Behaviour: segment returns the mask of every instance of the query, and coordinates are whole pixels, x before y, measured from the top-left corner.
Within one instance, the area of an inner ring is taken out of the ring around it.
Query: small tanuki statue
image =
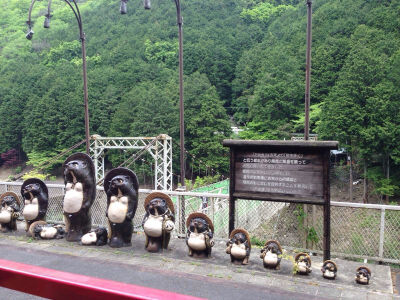
[[[23,198],[25,206],[24,205],[23,213],[26,223],[26,227],[27,235],[30,236],[29,230],[32,223],[39,221],[45,221],[48,204],[48,191],[47,187],[44,182],[39,179],[35,178],[31,178],[24,181],[21,187],[21,194]]]
[[[139,184],[135,173],[126,168],[116,168],[108,172],[104,180],[104,190],[107,195],[107,210],[106,214],[109,224],[109,245],[114,248],[127,246],[131,246],[131,241],[133,229],[133,220],[138,204],[138,196]]]
[[[107,229],[103,227],[98,227],[100,228],[93,229],[88,233],[82,236],[81,240],[81,244],[84,245],[89,245],[102,246],[107,244],[108,238],[108,234]]]
[[[357,283],[365,285],[368,285],[372,274],[370,269],[368,267],[364,266],[360,266],[356,271],[356,275],[355,279]]]
[[[321,269],[323,277],[327,279],[332,279],[332,280],[336,278],[338,268],[337,267],[336,263],[330,260],[326,260],[323,264]]]
[[[0,198],[0,228],[1,232],[17,231],[16,221],[19,216],[20,207],[20,203],[18,197],[15,193],[11,192],[7,192],[2,194]]]
[[[235,264],[240,264],[247,265],[249,261],[249,258],[251,250],[251,245],[249,233],[246,230],[238,228],[239,229],[234,229],[231,233],[229,237],[230,238],[226,245],[227,246],[226,251],[227,254],[230,254],[231,262]]]
[[[307,275],[312,272],[311,265],[311,260],[310,256],[306,253],[298,253],[295,257],[295,269],[296,273],[303,275]]]
[[[214,245],[213,237],[214,229],[212,222],[205,214],[201,213],[193,213],[188,216],[186,223],[187,230],[186,239],[186,243],[189,249],[189,255],[198,258],[207,258],[211,256],[211,250]]]
[[[65,234],[65,230],[63,226],[62,225],[52,224],[47,224],[46,222],[42,221],[37,221],[33,223],[32,223],[29,229],[29,232],[33,238],[38,239],[60,239],[64,238]]]
[[[79,241],[83,235],[90,231],[91,227],[91,218],[89,210],[95,199],[96,193],[96,188],[94,164],[89,156],[83,153],[75,153],[66,159],[63,165],[64,174],[65,192],[63,203],[63,210],[66,234],[66,240],[71,242],[74,241]]]
[[[168,245],[170,240],[171,232],[175,227],[174,223],[175,219],[173,202],[169,196],[163,193],[157,192],[153,192],[147,196],[144,202],[145,214],[142,224],[146,237],[145,247],[148,252],[157,252],[163,249],[168,249]]]
[[[262,258],[264,267],[279,270],[280,268],[280,263],[282,258],[282,254],[283,252],[281,246],[279,242],[274,240],[270,240],[265,243],[264,247],[261,251],[260,259],[261,258]]]

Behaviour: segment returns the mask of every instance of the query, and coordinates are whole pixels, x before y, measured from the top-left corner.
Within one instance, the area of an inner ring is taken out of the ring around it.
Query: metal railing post
[[[180,197],[180,211],[181,215],[180,222],[181,233],[183,234],[187,233],[185,231],[186,227],[185,220],[185,197],[186,196],[182,195]]]
[[[215,203],[215,198],[213,197],[209,197],[211,198],[207,198],[209,199],[209,203],[208,204],[210,209],[211,219],[214,225],[215,223],[215,211],[214,207]]]
[[[380,229],[379,246],[379,255],[378,253],[379,258],[383,258],[384,246],[384,242],[385,224],[385,208],[382,208],[381,211],[381,216]]]
[[[180,197],[178,194],[176,204],[176,212],[175,221],[176,219],[178,223],[176,227],[177,233],[177,235],[181,234],[181,223],[180,225],[181,219],[181,208]]]

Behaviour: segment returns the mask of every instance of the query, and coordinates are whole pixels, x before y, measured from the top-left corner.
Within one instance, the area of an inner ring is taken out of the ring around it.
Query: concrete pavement
[[[259,256],[260,250],[253,247],[249,265],[245,266],[237,266],[230,263],[229,255],[225,254],[225,242],[221,241],[214,246],[211,258],[202,260],[194,259],[187,255],[187,248],[184,240],[176,238],[171,239],[170,248],[162,253],[148,253],[144,248],[144,234],[134,234],[132,241],[133,247],[119,248],[85,246],[60,240],[38,241],[26,237],[22,230],[16,233],[6,234],[0,234],[0,247],[3,258],[25,263],[38,265],[59,270],[162,289],[185,294],[212,299],[302,299],[306,298],[323,299],[389,299],[400,298],[393,294],[393,288],[389,266],[367,264],[372,271],[372,278],[369,286],[363,286],[355,283],[354,278],[356,268],[364,264],[352,261],[334,259],[338,266],[338,276],[336,280],[332,281],[322,278],[320,269],[322,262],[322,256],[313,256],[312,273],[306,276],[292,275],[292,263],[287,260],[282,260],[280,271],[265,269]]]

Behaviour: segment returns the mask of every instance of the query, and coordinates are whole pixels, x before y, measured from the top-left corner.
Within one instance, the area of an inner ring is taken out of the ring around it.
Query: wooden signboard
[[[334,141],[266,141],[244,140],[224,140],[222,145],[230,147],[230,191],[229,220],[229,233],[234,229],[235,205],[235,199],[259,200],[319,205],[324,205],[324,259],[330,259],[330,199],[329,176],[329,162],[330,150],[338,149],[338,142]]]

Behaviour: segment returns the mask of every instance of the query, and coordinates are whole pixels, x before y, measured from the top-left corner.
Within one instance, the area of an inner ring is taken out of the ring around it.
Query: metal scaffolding
[[[171,191],[173,184],[172,161],[172,138],[164,133],[156,137],[103,137],[96,135],[91,136],[90,151],[90,155],[94,161],[97,182],[101,182],[105,176],[104,164],[105,149],[127,149],[139,151],[148,151],[154,160],[155,168],[154,167],[155,172],[154,189]]]

